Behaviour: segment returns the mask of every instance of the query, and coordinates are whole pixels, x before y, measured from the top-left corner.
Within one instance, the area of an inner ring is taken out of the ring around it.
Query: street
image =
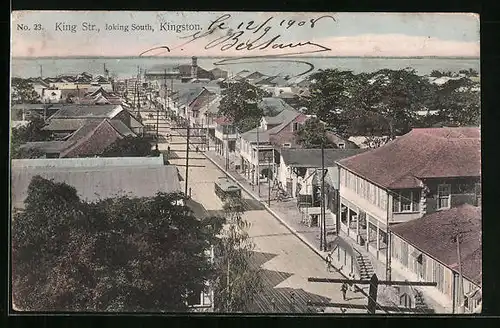
[[[347,301],[343,300],[339,284],[317,283],[308,282],[307,277],[314,277],[343,278],[338,272],[327,272],[325,262],[315,253],[261,206],[249,195],[243,192],[242,196],[247,204],[255,204],[243,216],[251,225],[249,233],[255,245],[255,250],[260,256],[259,266],[263,269],[267,289],[259,298],[252,307],[255,312],[279,312],[281,303],[282,312],[303,312],[308,300],[315,302],[330,302],[366,305],[367,301],[366,297],[359,293],[347,292]],[[226,175],[200,153],[189,151],[189,162],[188,185],[193,200],[201,204],[209,211],[221,211],[223,205],[214,192],[214,183],[218,177]],[[178,166],[181,176],[185,180],[186,148],[186,129],[171,129],[172,139],[169,143],[167,138],[160,138],[159,150],[163,151],[170,147],[173,157],[169,163]],[[153,119],[147,115],[143,115],[143,123],[156,125],[156,113]],[[168,123],[163,114],[160,114],[160,128]],[[366,310],[356,309],[346,309],[350,313],[366,313]],[[340,312],[339,308],[326,308],[324,312]],[[165,135],[169,133],[167,129],[162,129],[159,133]]]

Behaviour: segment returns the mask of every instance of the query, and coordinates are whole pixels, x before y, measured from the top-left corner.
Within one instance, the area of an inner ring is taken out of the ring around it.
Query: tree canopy
[[[331,70],[322,70],[311,75],[310,95],[307,106],[309,114],[315,114],[337,133],[345,137],[356,135],[371,136],[387,136],[391,139],[398,135],[402,135],[414,127],[430,127],[438,121],[442,124],[467,125],[479,123],[480,107],[478,94],[473,87],[476,83],[467,78],[451,80],[441,86],[433,84],[426,77],[418,75],[414,70],[407,68],[399,70],[384,69],[371,73],[355,74],[349,71]],[[439,117],[420,117],[417,113],[427,111],[440,111]],[[431,75],[435,77],[448,74],[435,71]],[[477,73],[473,70],[468,70],[466,76],[473,76]]]
[[[262,287],[262,283],[259,269],[252,265],[252,259],[253,251],[255,246],[249,237],[248,232],[250,225],[242,216],[244,212],[243,202],[239,199],[231,198],[224,205],[224,209],[227,224],[221,232],[220,237],[215,246],[215,256],[217,269],[216,274],[217,278],[214,285],[215,293],[215,309],[219,312],[244,312],[253,299],[260,291]]]
[[[143,157],[153,155],[159,155],[159,153],[152,150],[152,137],[146,136],[127,136],[122,139],[115,140],[115,142],[105,149],[101,156],[106,157]]]
[[[320,148],[323,143],[324,148],[334,148],[334,144],[328,139],[327,132],[325,126],[319,119],[314,117],[315,118],[310,118],[295,132],[298,143],[305,148]]]
[[[245,81],[241,81],[239,82],[229,84],[227,88],[223,90],[222,97],[219,108],[219,114],[226,117],[232,121],[239,132],[245,132],[258,126],[261,118],[264,114],[263,109],[258,105],[267,94],[264,90],[256,87]]]
[[[184,195],[158,193],[155,197],[143,198],[118,197],[91,203],[82,201],[73,187],[34,176],[29,186],[24,211],[15,214],[12,223],[12,281],[13,301],[17,309],[40,311],[186,311],[190,291],[205,289],[205,282],[212,279],[215,272],[207,251],[218,237],[225,219],[221,217],[211,217],[201,220],[194,217],[191,209],[178,202],[184,199]]]
[[[41,118],[35,117],[25,126],[21,126],[16,128],[12,128],[11,133],[11,158],[35,158],[39,157],[44,154],[40,152],[35,150],[26,150],[19,148],[24,144],[28,142],[47,141],[51,139],[50,131],[41,130],[45,125],[45,121]]]
[[[11,79],[11,98],[13,103],[41,103],[40,97],[34,89],[33,85],[29,80],[15,77]]]

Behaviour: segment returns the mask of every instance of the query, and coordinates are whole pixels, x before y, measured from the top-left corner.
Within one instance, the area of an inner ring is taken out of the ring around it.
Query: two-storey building
[[[379,148],[339,161],[340,173],[340,227],[349,236],[353,238],[385,264],[387,260],[389,225],[421,218],[426,214],[467,203],[477,205],[480,200],[481,157],[480,152],[480,129],[473,127],[461,128],[437,128],[415,129],[405,135],[401,136]]]

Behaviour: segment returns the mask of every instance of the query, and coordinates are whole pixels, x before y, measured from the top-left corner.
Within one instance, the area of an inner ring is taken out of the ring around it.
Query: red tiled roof
[[[214,120],[216,124],[221,125],[228,125],[233,123],[233,120],[224,116],[220,116],[222,117],[219,117]]]
[[[481,284],[482,253],[481,246],[481,208],[466,204],[449,209],[436,212],[426,215],[422,218],[403,223],[397,224],[391,227],[392,233],[400,237],[421,251],[429,255],[457,272],[458,268],[457,247],[454,238],[457,231],[465,232],[462,236],[460,246],[461,246],[462,272],[465,277],[477,284]]]
[[[414,129],[410,132],[374,150],[339,161],[340,165],[356,174],[381,186],[393,189],[415,188],[420,186],[420,179],[431,178],[460,177],[481,176],[481,158],[480,129],[475,127],[462,127],[460,128],[430,128]]]

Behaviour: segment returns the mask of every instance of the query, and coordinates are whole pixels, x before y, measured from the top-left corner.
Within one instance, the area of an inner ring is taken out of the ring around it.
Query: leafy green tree
[[[387,134],[392,140],[395,136],[407,133],[413,126],[416,119],[416,111],[426,108],[434,102],[435,87],[423,77],[417,75],[413,69],[393,70],[383,69],[371,74],[368,83],[360,84],[355,93],[355,100],[351,102],[349,113],[354,118],[359,120],[360,117],[366,117],[373,121],[374,125],[381,125],[387,127],[382,133]]]
[[[34,150],[21,150],[21,146],[27,142],[46,141],[51,140],[51,136],[49,131],[41,130],[46,125],[43,119],[35,117],[25,126],[21,126],[16,128],[12,128],[11,133],[11,158],[36,158],[41,156],[43,154],[41,152]]]
[[[153,140],[152,137],[146,136],[127,136],[122,139],[118,139],[106,149],[100,156],[107,157],[143,157],[153,155],[157,156],[159,154],[152,149],[152,144]]]
[[[326,69],[313,74],[308,77],[311,82],[309,89],[310,93],[309,104],[304,104],[308,109],[308,113],[316,115],[320,119],[335,129],[337,133],[342,134],[349,128],[351,116],[346,115],[346,111],[349,107],[351,102],[356,96],[355,91],[361,84],[365,82],[365,74],[360,74],[356,75],[349,71],[341,71],[337,69]]]
[[[324,124],[318,118],[315,117],[307,119],[304,124],[295,132],[297,143],[303,147],[307,149],[312,148],[320,148],[323,143],[325,148],[335,148],[334,144],[329,140],[327,135],[327,131]]]
[[[264,114],[263,108],[258,105],[267,94],[266,92],[244,81],[229,84],[227,88],[223,90],[222,97],[219,108],[219,114],[226,117],[232,121],[239,132],[245,132],[257,126]]]
[[[13,302],[17,309],[39,311],[129,311],[138,312],[149,311],[160,312],[189,310],[187,303],[190,293],[205,288],[205,282],[213,279],[215,271],[208,251],[217,238],[224,223],[224,218],[212,217],[201,220],[194,217],[192,211],[180,202],[184,199],[184,195],[159,193],[155,197],[145,198],[118,197],[91,203],[82,202],[74,188],[63,183],[56,183],[37,176],[30,183],[24,211],[15,214],[12,221],[12,279]]]
[[[248,232],[250,225],[247,221],[242,218],[244,211],[243,203],[237,199],[231,199],[224,204],[224,209],[226,216],[227,224],[221,233],[218,242],[215,247],[217,274],[218,279],[215,280],[215,287],[214,291],[215,299],[215,310],[219,312],[243,312],[256,295],[260,292],[262,285],[260,270],[252,266],[252,252],[255,246],[249,237]]]
[[[15,77],[11,79],[11,95],[12,103],[41,103],[40,96],[36,92],[32,84],[29,80]]]
[[[455,80],[451,80],[441,86],[437,92],[437,98],[432,108],[438,110],[439,114],[435,116],[435,120],[444,124],[462,126],[479,126],[481,118],[480,103],[480,96],[479,85],[466,78]]]

